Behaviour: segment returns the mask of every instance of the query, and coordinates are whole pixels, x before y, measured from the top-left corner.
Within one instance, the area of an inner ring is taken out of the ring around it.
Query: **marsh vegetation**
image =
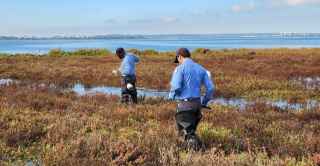
[[[203,111],[204,117],[198,128],[198,134],[206,145],[201,152],[187,151],[181,141],[177,136],[174,123],[175,103],[161,99],[149,98],[141,98],[138,105],[123,105],[118,103],[119,97],[115,95],[96,94],[92,95],[79,95],[72,91],[60,90],[64,88],[70,88],[80,82],[87,86],[119,86],[119,78],[111,73],[119,66],[120,61],[107,50],[91,52],[87,50],[80,53],[62,53],[57,51],[51,56],[13,55],[15,56],[0,55],[0,79],[11,79],[19,82],[3,81],[0,87],[0,165],[24,165],[29,162],[42,165],[232,165],[320,165],[320,108],[282,109],[263,102],[256,102],[241,110],[237,107],[212,104],[213,111]],[[193,52],[194,59],[212,72],[217,89],[214,98],[238,98],[255,101],[260,99],[272,101],[283,100],[289,103],[302,103],[309,100],[320,101],[320,87],[315,84],[310,88],[302,78],[318,79],[320,74],[320,49],[250,49],[228,50],[209,50],[199,49]],[[175,52],[158,52],[151,50],[142,51],[131,49],[142,58],[137,68],[138,86],[151,89],[168,90],[172,71],[176,65],[172,63]]]

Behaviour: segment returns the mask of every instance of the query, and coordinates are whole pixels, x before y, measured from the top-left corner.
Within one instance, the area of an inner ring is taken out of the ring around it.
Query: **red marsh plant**
[[[234,108],[215,107],[213,112],[203,112],[204,117],[199,127],[198,133],[206,147],[202,151],[197,153],[187,151],[177,136],[174,123],[175,104],[161,100],[147,100],[140,104],[133,106],[122,105],[118,103],[118,97],[100,95],[79,97],[72,93],[63,93],[45,88],[38,90],[31,87],[21,85],[1,88],[0,99],[0,163],[11,164],[24,163],[29,160],[37,160],[46,165],[67,165],[71,164],[84,165],[91,163],[97,164],[130,165],[208,165],[215,163],[234,165],[240,164],[247,165],[285,165],[289,163],[293,165],[313,165],[315,156],[320,152],[319,141],[319,110],[307,111],[281,111],[263,104],[253,105],[246,110],[241,112]],[[40,96],[36,101],[45,103],[34,106],[34,99]],[[59,107],[63,103],[64,107]]]
[[[319,49],[240,49],[236,50],[210,50],[204,54],[195,52],[193,55],[194,59],[207,68],[213,73],[217,89],[216,95],[230,97],[262,98],[285,99],[301,101],[312,98],[319,99],[319,89],[313,90],[304,89],[306,87],[293,84],[291,80],[300,77],[315,77],[319,76],[320,70],[320,53]],[[11,78],[19,80],[31,81],[35,81],[43,83],[54,83],[61,86],[71,85],[77,82],[81,82],[87,85],[98,85],[119,86],[119,76],[113,75],[112,70],[119,68],[120,62],[116,57],[109,55],[103,56],[90,56],[93,55],[101,55],[95,50],[79,50],[81,56],[61,56],[56,57],[46,56],[36,57],[38,56],[5,56],[0,58],[0,78]],[[168,89],[171,76],[175,66],[172,62],[175,52],[163,52],[151,53],[140,51],[141,61],[137,68],[138,86],[143,87],[157,89]],[[78,54],[77,51],[69,54]]]

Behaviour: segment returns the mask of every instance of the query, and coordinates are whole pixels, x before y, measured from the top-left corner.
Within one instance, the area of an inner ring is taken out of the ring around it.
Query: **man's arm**
[[[202,105],[206,106],[211,99],[213,95],[215,87],[211,79],[211,73],[208,71],[207,71],[204,76],[203,83],[204,84],[206,89],[206,93],[202,101]]]
[[[182,71],[177,68],[176,68],[173,74],[171,81],[171,87],[169,95],[169,99],[173,100],[175,99],[177,95],[179,95],[182,85],[183,78]]]
[[[138,56],[134,56],[135,58],[135,63],[139,63],[140,60]]]
[[[124,71],[124,64],[125,66],[123,59],[118,69],[118,70],[122,75]]]

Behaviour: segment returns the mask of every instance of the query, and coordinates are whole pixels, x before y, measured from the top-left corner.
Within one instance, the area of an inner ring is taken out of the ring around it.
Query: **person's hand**
[[[118,70],[112,70],[112,74],[116,76],[118,75]]]
[[[174,101],[174,93],[169,93],[168,100],[170,101]]]
[[[208,109],[211,110],[211,107],[210,107],[206,105],[202,105],[203,110],[204,109]]]

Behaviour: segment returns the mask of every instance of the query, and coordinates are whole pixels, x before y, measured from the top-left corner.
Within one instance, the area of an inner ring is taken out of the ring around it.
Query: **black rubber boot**
[[[185,138],[186,145],[188,150],[198,151],[201,150],[202,146],[202,142],[201,141],[196,134],[192,134],[190,135],[186,135]]]

